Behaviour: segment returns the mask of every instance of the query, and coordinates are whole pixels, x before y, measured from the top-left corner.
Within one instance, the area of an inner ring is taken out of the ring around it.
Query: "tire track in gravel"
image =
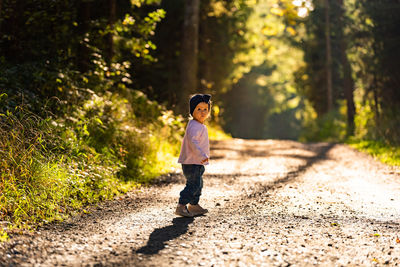
[[[204,177],[204,189],[201,203],[210,210],[209,215],[193,218],[176,218],[173,214],[179,192],[183,187],[184,179],[180,173],[160,177],[154,186],[130,193],[123,197],[91,209],[91,213],[73,218],[66,222],[46,226],[32,236],[19,236],[4,244],[0,244],[0,266],[291,266],[339,266],[370,266],[375,265],[398,266],[400,262],[400,244],[395,241],[400,235],[400,181],[399,168],[388,167],[359,152],[344,145],[328,143],[304,144],[292,141],[276,140],[234,140],[212,142],[212,159]]]

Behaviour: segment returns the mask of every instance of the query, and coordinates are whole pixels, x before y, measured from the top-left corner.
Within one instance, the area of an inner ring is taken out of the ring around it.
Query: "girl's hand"
[[[207,162],[208,162],[208,160],[210,159],[206,158],[202,160],[201,163],[202,164],[203,164]]]

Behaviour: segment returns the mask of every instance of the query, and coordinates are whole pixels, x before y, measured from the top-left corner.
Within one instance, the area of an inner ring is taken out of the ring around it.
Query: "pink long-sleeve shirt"
[[[208,165],[209,162],[201,163],[203,159],[209,158],[210,154],[208,134],[207,127],[203,124],[195,120],[190,120],[187,126],[185,134],[183,140],[180,155],[177,163],[186,164]]]

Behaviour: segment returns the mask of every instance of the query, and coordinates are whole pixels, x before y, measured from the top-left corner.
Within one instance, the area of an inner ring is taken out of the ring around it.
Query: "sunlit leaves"
[[[223,15],[228,14],[231,12],[225,7],[224,2],[220,1],[217,1],[215,0],[210,3],[210,10],[207,15],[210,17],[220,17]]]
[[[306,17],[309,13],[309,12],[313,10],[313,7],[312,0],[293,0],[292,3],[293,5],[297,7],[297,13],[299,17]]]
[[[283,16],[285,14],[284,10],[278,7],[272,7],[270,10],[271,13],[278,16]]]
[[[130,0],[130,1],[132,5],[132,6],[141,7],[142,5],[151,4],[157,4],[161,2],[161,0]]]
[[[280,32],[278,27],[272,27],[267,25],[262,29],[262,33],[267,36],[275,36]]]
[[[115,34],[115,38],[116,44],[121,51],[128,50],[131,54],[137,58],[142,58],[146,62],[154,62],[156,59],[151,55],[151,51],[156,49],[155,43],[148,39],[155,34],[155,30],[157,23],[161,21],[165,16],[165,11],[161,9],[154,10],[156,11],[148,13],[146,17],[142,18],[136,18],[132,15],[126,14],[124,19],[122,21],[118,21],[114,26],[116,30]],[[132,37],[138,35],[138,34],[142,37],[138,38],[134,38]],[[120,58],[125,58],[127,57],[121,54]]]
[[[128,14],[127,15],[126,13],[125,18],[122,22],[123,25],[131,25],[131,26],[135,23],[135,19],[131,16]]]
[[[257,134],[244,136],[261,138],[266,132],[268,116],[272,113],[278,114],[290,109],[296,109],[300,104],[300,98],[296,96],[297,92],[294,88],[292,74],[302,63],[302,55],[301,50],[291,47],[287,40],[293,36],[297,37],[300,26],[296,7],[289,1],[262,0],[264,1],[233,1],[237,4],[247,5],[245,9],[241,9],[242,15],[246,9],[246,15],[236,21],[235,36],[228,45],[233,52],[231,72],[223,85],[218,87],[221,93],[233,90],[231,94],[238,94],[242,95],[237,99],[229,101],[229,105],[223,109],[223,115],[228,123],[239,126],[229,126],[237,135],[241,132],[252,132]],[[238,118],[241,113],[247,113],[246,121],[230,121],[231,117]],[[255,124],[258,129],[253,129],[249,117],[259,118]],[[226,13],[230,11],[229,5],[225,5]],[[238,101],[239,103],[231,107],[233,101]],[[264,128],[260,129],[260,123]],[[243,110],[241,106],[247,107]],[[237,115],[234,110],[238,110]],[[293,115],[293,120],[297,120]],[[263,122],[261,118],[266,118]]]
[[[291,27],[287,27],[286,30],[286,31],[290,33],[290,35],[295,36],[297,33],[295,29]]]

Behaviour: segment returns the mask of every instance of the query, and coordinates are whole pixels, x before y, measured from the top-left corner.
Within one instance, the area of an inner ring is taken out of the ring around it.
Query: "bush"
[[[115,93],[107,92],[103,94],[97,94],[93,93],[91,97],[67,119],[66,123],[71,129],[75,129],[73,133],[73,140],[82,140],[98,153],[109,156],[112,161],[120,162],[119,178],[126,181],[131,180],[144,182],[166,171],[179,151],[181,138],[184,132],[182,118],[174,116],[172,112],[167,110],[156,102],[148,100],[142,92],[126,89],[122,89]]]
[[[305,125],[301,134],[300,141],[330,141],[336,142],[345,140],[346,136],[346,128],[345,117],[342,113],[337,110],[330,112],[315,120],[307,121]]]
[[[13,112],[8,111],[0,117],[0,157],[1,181],[0,214],[2,219],[9,220],[17,227],[27,227],[66,218],[70,214],[86,205],[99,200],[110,198],[124,187],[118,185],[118,181],[112,173],[112,168],[102,165],[98,161],[88,158],[68,156],[59,135],[59,130],[52,126],[49,119],[45,120],[19,107]]]
[[[400,166],[400,147],[391,145],[386,143],[382,141],[370,140],[360,140],[353,138],[355,139],[350,139],[346,142],[351,146],[359,150],[367,153],[378,159],[382,162],[394,166]]]
[[[69,116],[57,117],[50,114],[44,119],[32,113],[24,107],[19,106],[11,111],[3,102],[2,109],[6,111],[0,114],[0,167],[1,171],[0,196],[0,219],[10,221],[14,226],[27,228],[49,222],[62,220],[74,213],[83,211],[85,206],[112,197],[149,181],[153,178],[176,167],[176,158],[179,151],[181,138],[184,130],[182,120],[155,102],[149,101],[145,95],[136,91],[125,89],[115,93],[107,92],[102,94],[90,92],[90,97],[80,106],[71,106]]]

